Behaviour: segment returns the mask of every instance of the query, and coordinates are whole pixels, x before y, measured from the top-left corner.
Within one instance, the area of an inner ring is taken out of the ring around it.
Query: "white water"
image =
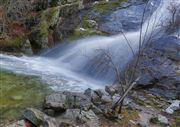
[[[132,53],[129,47],[126,42],[125,38],[121,34],[109,37],[92,37],[84,39],[78,40],[70,44],[66,45],[62,45],[58,46],[41,56],[37,57],[25,57],[27,56],[20,57],[10,56],[2,54],[0,56],[0,68],[11,70],[17,73],[21,73],[25,74],[36,75],[40,77],[51,86],[54,90],[58,91],[67,90],[76,91],[80,91],[85,89],[89,87],[92,88],[97,88],[101,87],[108,82],[113,82],[114,76],[112,70],[107,68],[102,65],[97,64],[93,64],[91,60],[96,57],[98,53],[96,50],[99,49],[106,49],[110,52],[115,63],[121,67],[125,66],[128,61],[133,57]],[[163,0],[160,5],[150,18],[150,19],[145,22],[143,26],[142,32],[147,34],[143,34],[146,40],[150,36],[150,32],[154,27],[159,25],[161,22],[165,20],[168,15],[167,8],[173,0]],[[140,33],[140,30],[135,32],[125,33],[126,36],[130,42],[133,49],[136,53],[138,50],[138,45]],[[176,2],[180,3],[180,0],[174,0]],[[146,30],[147,26],[149,27],[147,33]],[[160,27],[156,27],[156,29],[160,29]]]

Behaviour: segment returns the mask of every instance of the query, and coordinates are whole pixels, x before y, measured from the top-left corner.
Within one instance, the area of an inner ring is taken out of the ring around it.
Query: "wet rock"
[[[111,95],[112,97],[117,91],[112,87],[114,86],[106,86],[105,89],[105,91]]]
[[[173,114],[174,112],[175,111],[179,109],[180,109],[180,100],[174,100],[170,106],[164,111],[169,114]]]
[[[145,1],[138,2],[136,1],[130,1],[132,2],[128,3],[127,2],[120,5],[116,10],[106,14],[104,16],[100,16],[99,29],[107,33],[112,34],[117,34],[122,31],[132,31],[137,30],[140,26],[142,17],[142,13],[145,5]],[[146,11],[145,17],[146,19],[151,12],[149,8],[152,8],[152,5],[149,4],[148,6],[149,6],[147,10]],[[155,5],[158,5],[158,2],[156,1]],[[153,7],[155,7],[154,5]]]
[[[30,108],[26,110],[23,114],[24,119],[25,119],[31,122],[32,124],[33,122],[33,125],[37,126],[37,127],[41,125],[43,126],[50,127],[58,127],[55,119],[51,117],[48,116],[42,112],[36,109]]]

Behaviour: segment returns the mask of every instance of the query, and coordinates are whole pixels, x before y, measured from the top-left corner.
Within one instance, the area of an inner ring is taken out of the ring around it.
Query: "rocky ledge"
[[[153,95],[144,91],[131,91],[128,96],[124,99],[123,103],[123,107],[121,113],[118,113],[118,109],[112,110],[112,107],[117,101],[121,96],[114,86],[106,86],[105,90],[101,89],[94,90],[90,89],[85,90],[84,93],[68,92],[61,92],[52,94],[45,97],[44,105],[42,111],[37,109],[29,108],[23,113],[21,120],[5,125],[5,127],[78,127],[118,127],[122,126],[129,127],[143,127],[174,126],[180,126],[179,122],[180,118],[178,115],[180,108],[180,100],[174,100],[172,101],[166,100],[158,96]]]

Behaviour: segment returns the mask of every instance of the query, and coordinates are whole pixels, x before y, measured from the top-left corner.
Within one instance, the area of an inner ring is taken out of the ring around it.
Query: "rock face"
[[[3,42],[6,41],[10,43],[0,43],[0,45],[4,46],[6,48],[2,48],[3,51],[11,51],[12,48],[21,52],[28,53],[26,54],[31,54],[30,50],[36,53],[51,47],[54,45],[55,41],[59,41],[63,39],[68,35],[73,32],[72,31],[77,24],[76,20],[69,20],[71,16],[74,19],[78,19],[77,16],[80,10],[84,9],[83,1],[79,0],[71,1],[56,1],[27,0],[19,0],[15,1],[11,0],[7,0],[9,1],[3,2],[3,9],[7,16],[7,20],[5,23],[7,27],[6,28],[7,30],[5,31],[7,36]],[[27,45],[26,41],[22,42],[22,45],[16,47],[17,44],[19,44],[19,40],[15,41],[14,42],[15,38],[19,38],[23,40],[29,40],[30,42],[30,46],[27,46]],[[64,23],[68,25],[67,29],[62,29]],[[57,38],[59,32],[61,36],[59,37],[61,38]],[[68,26],[71,26],[68,24],[72,24],[73,28]],[[68,23],[69,21],[73,22],[72,23]],[[6,44],[11,44],[9,45]]]
[[[139,29],[142,21],[142,15],[145,5],[145,1],[141,1],[131,0],[130,1],[126,3],[122,3],[120,7],[117,7],[122,9],[117,9],[114,11],[106,14],[101,18],[99,22],[100,22],[99,29],[107,33],[113,34],[117,34],[121,32],[122,31],[135,31]],[[154,11],[158,5],[157,2],[155,6],[153,5],[152,5],[154,1],[152,1],[152,4],[148,4],[148,6],[145,14],[145,18],[147,18],[150,13],[150,8],[154,8]]]
[[[180,78],[178,70],[179,70],[179,62],[180,58],[179,54],[180,46],[180,39],[174,36],[170,35],[166,35],[152,42],[150,46],[146,49],[140,62],[140,66],[147,66],[150,68],[147,70],[142,70],[138,73],[143,76],[142,77],[140,81],[138,83],[138,87],[142,88],[146,88],[151,92],[156,95],[158,95],[171,99],[178,99],[180,91],[178,85],[179,87],[179,80]],[[152,71],[152,73],[149,72]]]

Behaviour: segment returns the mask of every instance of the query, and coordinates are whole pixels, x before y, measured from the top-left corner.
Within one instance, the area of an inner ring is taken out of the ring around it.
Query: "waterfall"
[[[95,63],[95,59],[99,53],[97,49],[102,49],[108,51],[111,55],[114,62],[116,64],[121,68],[122,68],[132,59],[133,55],[131,49],[127,43],[125,37],[121,34],[110,36],[111,37],[98,36],[77,40],[73,42],[66,44],[62,44],[48,51],[42,55],[38,57],[25,57],[27,56],[20,57],[10,56],[2,54],[0,56],[0,67],[6,69],[14,71],[17,73],[21,73],[35,75],[39,76],[45,81],[50,84],[53,89],[58,91],[61,90],[72,90],[76,91],[83,90],[89,87],[93,88],[97,88],[102,87],[103,84],[110,83],[114,80],[114,75],[112,69],[108,68],[103,65]],[[147,41],[151,35],[152,29],[155,36],[161,28],[160,24],[163,20],[164,22],[168,16],[168,12],[167,8],[170,4],[170,2],[176,2],[180,3],[180,0],[162,0],[159,6],[148,19],[147,18],[142,27],[142,40]],[[140,30],[133,32],[128,32],[124,33],[128,39],[132,48],[133,48],[134,52],[138,51],[140,32]]]

